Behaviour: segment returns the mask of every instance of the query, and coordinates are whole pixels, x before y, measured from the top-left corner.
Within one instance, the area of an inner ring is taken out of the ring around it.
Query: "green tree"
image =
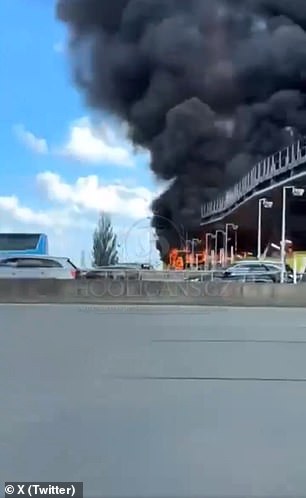
[[[112,265],[118,263],[117,242],[117,237],[114,232],[110,217],[103,213],[102,213],[99,218],[97,227],[94,232],[93,237],[93,249],[92,253],[93,261],[93,266],[97,267],[106,266]]]

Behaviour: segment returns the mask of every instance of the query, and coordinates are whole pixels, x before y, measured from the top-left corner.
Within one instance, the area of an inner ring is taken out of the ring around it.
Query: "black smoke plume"
[[[151,151],[151,169],[161,179],[172,180],[170,188],[152,205],[155,215],[153,223],[160,235],[165,235],[170,245],[178,244],[178,226],[190,231],[199,228],[201,203],[211,199],[234,183],[261,158],[285,146],[292,135],[306,134],[306,0],[58,0],[57,16],[68,25],[71,35],[71,53],[76,84],[84,91],[88,105],[97,110],[107,110],[128,122],[133,142]]]

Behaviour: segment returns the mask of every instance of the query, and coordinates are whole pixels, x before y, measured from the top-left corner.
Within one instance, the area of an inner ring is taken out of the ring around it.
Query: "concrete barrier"
[[[244,284],[242,290],[242,297],[243,305],[248,306],[268,306],[291,307],[306,307],[306,284],[289,285],[275,284]]]
[[[130,303],[182,304],[212,304],[216,301],[221,302],[228,302],[232,300],[241,299],[242,292],[240,284],[220,284],[216,282],[206,282],[202,283],[192,282],[147,281],[114,280],[110,279],[69,281],[51,280],[0,280],[0,303],[85,303],[94,304],[105,303],[126,304]]]
[[[306,306],[306,284],[292,285],[268,284],[247,284],[215,281],[209,282],[135,281],[116,281],[107,279],[95,280],[64,281],[60,280],[8,280],[0,279],[0,303],[52,303],[75,304],[147,304],[212,305],[261,306],[302,307]]]

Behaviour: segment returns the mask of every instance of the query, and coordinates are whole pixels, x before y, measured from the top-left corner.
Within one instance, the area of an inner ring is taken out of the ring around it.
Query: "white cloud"
[[[49,152],[55,155],[63,156],[81,162],[91,164],[106,164],[127,167],[131,167],[135,162],[136,157],[141,154],[144,158],[149,159],[148,153],[144,151],[137,152],[127,137],[127,131],[125,125],[120,126],[116,125],[112,126],[105,122],[98,126],[93,125],[86,116],[71,123],[66,141],[60,146],[54,146],[47,143],[46,139],[37,137],[31,132],[27,130],[21,125],[15,126],[15,132],[22,143],[36,153],[45,153]]]
[[[152,193],[142,188],[128,189],[119,185],[103,186],[90,178],[77,180],[74,184],[70,185],[62,181],[59,176],[52,173],[44,173],[39,175],[38,182],[43,191],[47,191],[50,203],[46,209],[36,209],[25,205],[14,195],[0,197],[0,217],[2,221],[2,232],[48,233],[50,254],[68,256],[79,265],[83,249],[86,255],[86,264],[90,266],[91,258],[92,234],[97,222],[98,213],[101,209],[111,213],[115,231],[118,235],[118,249],[121,261],[147,261],[149,257],[155,261],[159,260],[155,250],[149,250],[149,221],[145,219],[149,215],[148,200]],[[100,194],[104,194],[103,198],[99,200]]]
[[[148,216],[150,213],[150,205],[153,198],[153,193],[148,189],[144,187],[128,187],[119,183],[107,184],[103,184],[96,175],[92,175],[78,178],[73,184],[66,183],[59,175],[52,172],[44,172],[37,175],[37,182],[39,187],[47,196],[50,201],[66,205],[72,206],[76,209],[92,212],[99,212],[103,211],[113,215],[118,215],[130,218],[136,219]]]
[[[8,216],[17,221],[24,223],[38,224],[49,225],[50,219],[46,213],[40,212],[35,211],[27,207],[21,206],[19,199],[15,196],[2,196],[0,199],[0,212],[6,216],[6,220]]]
[[[48,146],[47,142],[44,138],[40,138],[36,136],[31,132],[25,129],[24,125],[17,125],[13,128],[18,138],[26,147],[39,154],[44,154],[48,153]]]
[[[1,219],[5,219],[7,223],[12,221],[17,223],[20,225],[30,225],[31,227],[44,228],[55,228],[59,230],[68,227],[75,227],[80,225],[84,225],[84,219],[80,217],[78,212],[71,207],[68,206],[66,210],[61,209],[49,209],[45,210],[39,209],[34,209],[23,205],[16,196],[12,195],[13,196],[0,196],[0,213]]]
[[[2,222],[2,232],[43,232],[49,235],[50,254],[70,256],[78,265],[80,261],[81,250],[85,250],[87,264],[90,264],[91,256],[92,234],[97,222],[99,212],[104,211],[111,215],[115,231],[118,235],[118,248],[121,260],[136,261],[146,261],[150,258],[155,261],[159,258],[149,240],[150,223],[147,217],[151,215],[150,206],[154,193],[146,187],[140,186],[126,186],[118,181],[107,184],[94,175],[78,178],[73,182],[69,183],[56,173],[47,171],[37,175],[36,180],[39,191],[44,195],[44,207],[36,208],[32,205],[26,205],[15,195],[0,197],[0,218]]]
[[[80,252],[84,247],[86,250],[87,260],[89,265],[90,259],[90,250],[92,235],[96,221],[88,219],[81,213],[76,211],[69,207],[58,209],[50,208],[45,210],[39,209],[34,209],[23,205],[17,197],[13,195],[0,197],[0,219],[2,220],[1,229],[2,233],[48,233],[50,254],[55,255],[69,256],[79,264]]]
[[[60,152],[64,155],[82,162],[99,163],[104,162],[122,166],[132,166],[134,161],[134,153],[133,148],[129,142],[123,134],[121,129],[117,128],[116,131],[106,124],[96,129],[86,117],[78,120],[71,124],[68,139],[65,145],[61,148]]]

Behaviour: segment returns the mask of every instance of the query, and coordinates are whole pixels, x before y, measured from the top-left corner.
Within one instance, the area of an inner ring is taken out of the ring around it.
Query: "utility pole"
[[[283,189],[282,212],[282,220],[281,243],[281,262],[282,266],[281,277],[281,283],[284,283],[286,270],[286,208],[287,208],[286,204],[287,190],[291,190],[293,197],[303,197],[305,190],[304,188],[297,188],[293,186],[284,186]]]
[[[269,201],[265,198],[261,198],[258,202],[258,218],[257,245],[257,259],[261,259],[261,253],[262,245],[261,241],[262,227],[262,207],[266,208],[267,209],[271,209],[273,206],[273,202]]]
[[[86,261],[85,250],[82,250],[81,252],[80,265],[82,269],[85,269],[86,265]]]

